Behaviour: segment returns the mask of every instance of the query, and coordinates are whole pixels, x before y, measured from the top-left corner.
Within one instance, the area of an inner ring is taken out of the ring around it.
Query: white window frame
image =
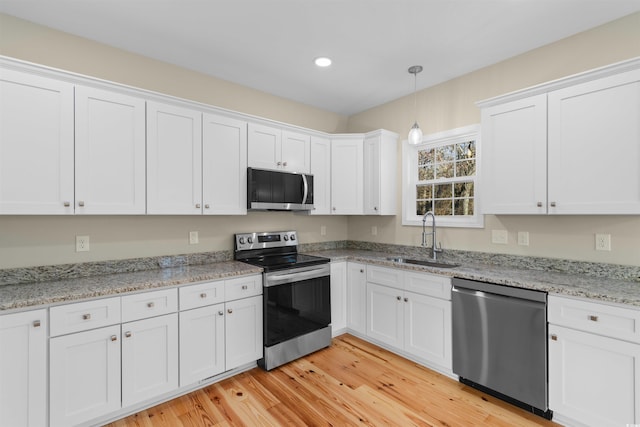
[[[403,162],[402,169],[403,196],[402,205],[402,225],[422,226],[422,216],[415,214],[416,198],[416,187],[418,180],[418,151],[427,147],[431,148],[440,146],[466,142],[472,140],[476,141],[476,175],[472,178],[474,182],[474,215],[466,217],[446,216],[437,216],[437,227],[451,227],[484,228],[484,217],[481,212],[481,199],[480,176],[481,170],[480,125],[476,124],[424,136],[422,142],[417,145],[410,145],[407,140],[403,140],[402,155]]]

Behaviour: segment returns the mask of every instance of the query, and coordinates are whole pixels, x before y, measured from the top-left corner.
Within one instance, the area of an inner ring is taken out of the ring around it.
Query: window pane
[[[459,160],[474,158],[476,157],[476,146],[475,141],[471,141],[457,144],[456,151],[456,158]]]
[[[451,161],[455,160],[455,149],[454,145],[445,145],[447,146],[438,147],[436,150],[436,161],[439,162],[447,161]]]
[[[432,210],[432,202],[430,201],[418,201],[416,204],[416,214],[420,216],[424,215],[427,211]]]
[[[427,166],[423,167],[420,167],[418,173],[418,179],[421,181],[429,180],[433,180],[434,178],[434,170],[433,166]]]
[[[428,163],[433,163],[434,159],[433,155],[435,150],[431,149],[427,149],[429,150],[422,150],[418,151],[418,164],[420,165],[424,165]]]
[[[452,201],[453,200],[450,199],[446,200],[436,200],[435,203],[435,207],[434,212],[436,216],[443,215],[452,215]]]
[[[419,200],[430,199],[433,197],[432,185],[419,185],[415,188],[417,189],[416,198],[417,199]]]
[[[474,182],[464,182],[462,183],[454,183],[454,197],[458,198],[463,197],[474,197]]]
[[[451,198],[453,197],[452,190],[452,184],[446,183],[448,184],[439,184],[434,186],[435,188],[435,198],[439,199],[446,198]]]
[[[459,216],[462,215],[468,215],[470,216],[474,214],[474,199],[459,199],[454,201],[455,207],[455,215]]]
[[[444,163],[440,163],[437,165],[436,176],[437,179],[446,178],[450,178],[454,177],[454,163],[452,162],[448,162]]]
[[[476,160],[465,160],[456,162],[456,176],[460,177],[463,176],[471,176],[475,175],[476,164]]]

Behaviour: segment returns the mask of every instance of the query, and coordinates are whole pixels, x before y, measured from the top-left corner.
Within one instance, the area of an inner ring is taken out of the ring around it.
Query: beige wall
[[[474,105],[478,101],[605,65],[640,56],[640,12],[610,23],[449,81],[418,93],[418,121],[425,134],[434,133],[480,122],[480,110]],[[552,257],[640,266],[640,216],[500,216],[486,215],[484,229],[469,229],[443,228],[439,234],[444,248]],[[420,228],[413,226],[402,226],[399,216],[395,218],[351,217],[348,224],[348,239],[412,245],[420,245]],[[415,116],[413,110],[414,101],[412,95],[350,117],[348,131],[359,132],[381,127],[398,133],[405,139]],[[610,233],[612,237],[612,252],[595,252],[594,233]],[[491,244],[491,229],[504,229],[509,231],[509,245]],[[517,231],[529,231],[531,244],[527,247],[517,245]],[[372,236],[370,228],[375,225],[379,228],[378,236]],[[425,68],[424,73],[429,73],[429,64],[422,64]],[[401,212],[401,200],[398,200],[398,212]],[[402,194],[400,181],[397,194]],[[400,154],[398,167],[401,171]]]
[[[348,239],[415,245],[419,243],[419,227],[402,227],[400,217],[310,217],[288,213],[251,213],[241,217],[144,216],[96,217],[0,216],[0,268],[101,260],[231,249],[233,232],[256,230],[298,229],[302,243]],[[403,98],[348,118],[293,102],[217,79],[0,14],[0,54],[53,67],[101,78],[301,126],[329,132],[359,132],[385,128],[405,136],[413,117],[413,97]],[[476,101],[581,71],[640,55],[640,13],[628,17],[439,85],[419,93],[419,122],[426,134],[479,122],[479,112],[475,105]],[[440,234],[444,248],[545,256],[636,265],[640,265],[640,220],[636,217],[544,217],[486,216],[485,230],[443,229]],[[596,253],[593,248],[594,232],[611,233],[613,251]],[[74,253],[74,236],[79,234],[91,236],[91,252]],[[490,229],[508,229],[509,245],[490,244]],[[527,247],[513,245],[516,231],[529,231],[531,244]],[[200,232],[200,245],[188,245],[188,231]],[[378,226],[378,236],[370,235],[371,225]],[[327,236],[320,236],[321,225],[327,226]]]

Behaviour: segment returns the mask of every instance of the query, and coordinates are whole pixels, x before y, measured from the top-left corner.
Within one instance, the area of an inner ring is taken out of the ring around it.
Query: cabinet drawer
[[[220,281],[208,282],[195,285],[184,286],[179,289],[180,305],[180,310],[186,310],[224,302],[225,296],[225,282],[221,279]]]
[[[568,327],[609,337],[640,343],[640,310],[630,309],[607,304],[549,295],[548,318],[549,323]]]
[[[109,298],[51,307],[50,310],[50,337],[76,332],[117,324],[121,322],[121,304],[120,297]]]
[[[368,265],[366,270],[367,276],[367,282],[379,284],[399,289],[404,289],[403,276],[403,270]]]
[[[262,294],[262,275],[253,275],[255,276],[242,277],[231,279],[225,281],[225,297],[227,301],[229,301]]]
[[[170,289],[141,293],[122,297],[122,322],[127,322],[135,320],[157,316],[170,313],[177,311],[177,289],[174,288]]]
[[[447,300],[451,300],[451,278],[424,273],[405,272],[405,290],[424,295],[431,296]]]

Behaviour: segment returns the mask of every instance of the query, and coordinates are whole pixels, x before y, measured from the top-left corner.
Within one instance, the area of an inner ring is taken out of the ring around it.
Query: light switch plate
[[[492,243],[497,244],[507,244],[508,242],[508,234],[507,230],[492,230]]]
[[[199,240],[198,231],[192,231],[190,232],[189,233],[189,244],[193,245],[199,243]]]
[[[527,246],[529,245],[529,233],[525,231],[520,231],[522,232],[518,232],[518,245]]]

